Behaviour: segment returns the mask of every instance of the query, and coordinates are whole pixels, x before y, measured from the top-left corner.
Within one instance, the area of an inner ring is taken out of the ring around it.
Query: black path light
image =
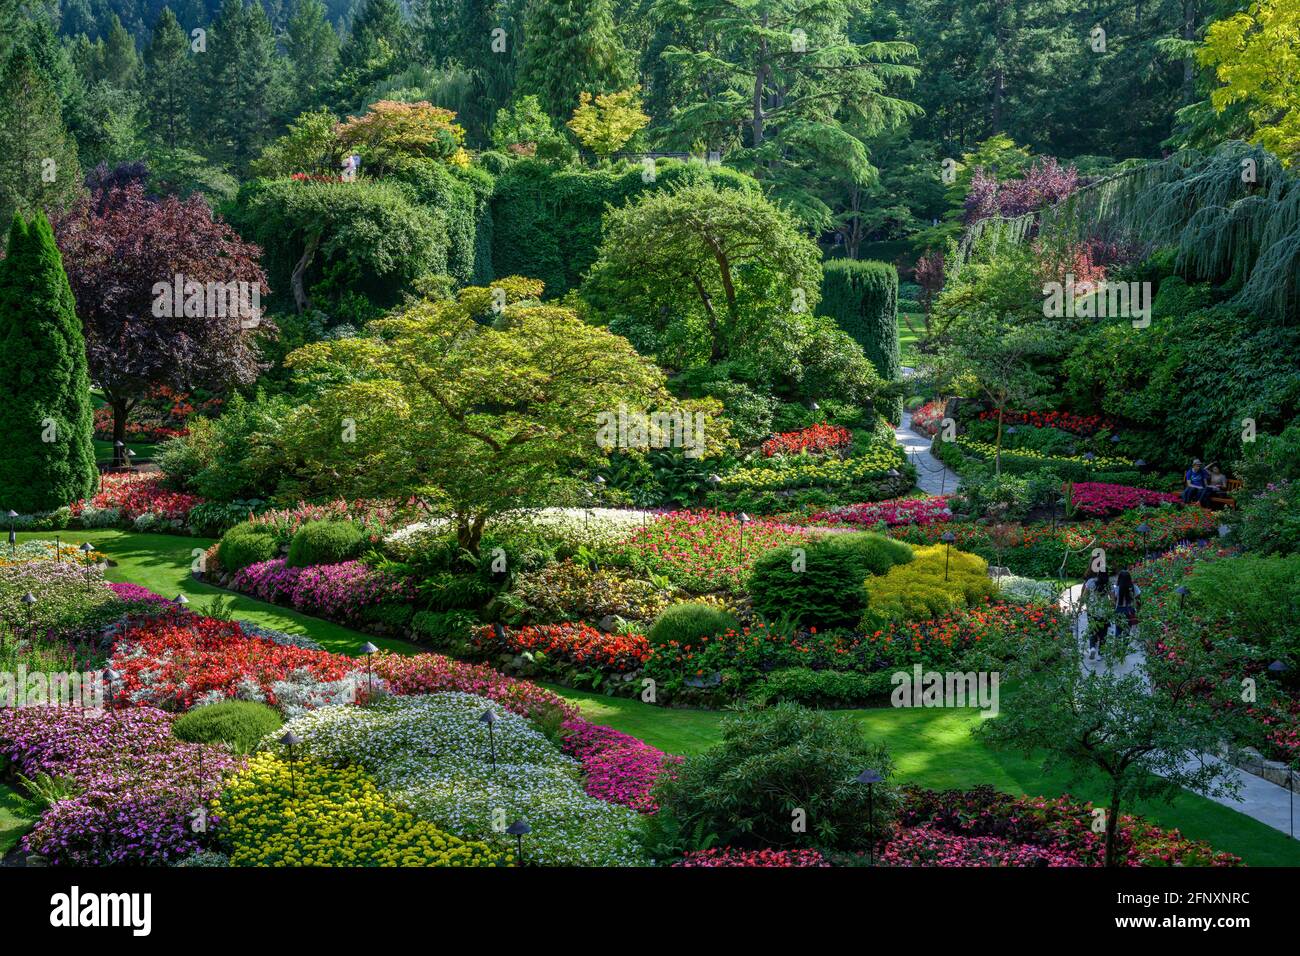
[[[121,673],[111,666],[104,671],[103,675],[108,685],[108,707],[110,712],[116,717],[116,711],[113,705],[113,686],[121,681],[122,677]]]
[[[171,603],[182,609],[190,603],[188,598],[183,594],[178,593]]]
[[[379,648],[372,643],[368,641],[360,648],[360,652],[366,657],[368,691],[368,699],[373,699],[373,684],[372,661],[372,655],[378,652]]]
[[[10,521],[10,526],[8,539],[12,555],[16,549],[16,521],[19,516],[18,513],[11,509],[7,512],[7,516]]]
[[[1144,558],[1149,559],[1149,536],[1151,532],[1151,526],[1144,521],[1135,528],[1136,532],[1143,536],[1144,544]]]
[[[745,531],[746,527],[752,520],[750,516],[746,513],[742,512],[738,517],[740,528],[740,543],[741,561],[743,565],[745,555]]]
[[[485,724],[489,730],[490,752],[491,765],[494,770],[496,766],[495,758],[494,725],[499,718],[490,708],[483,712],[478,719],[478,721]]]
[[[82,544],[79,549],[83,553],[85,562],[87,587],[90,588],[91,584],[91,569],[90,555],[94,550],[93,546],[87,541]]]
[[[1147,463],[1145,459],[1140,458],[1134,461],[1134,466],[1140,473],[1144,473],[1147,467]]]
[[[1179,601],[1179,609],[1180,611],[1184,609],[1186,596],[1189,592],[1188,587],[1181,585],[1174,589],[1174,593],[1178,595]]]
[[[510,825],[505,832],[516,837],[517,843],[517,852],[520,865],[523,865],[524,861],[522,846],[522,837],[531,832],[531,827],[526,820],[520,819]]]
[[[956,540],[955,534],[951,531],[947,531],[939,538],[946,545],[945,556],[945,582],[949,581],[949,563],[951,546]]]
[[[883,776],[874,769],[868,768],[855,778],[856,782],[866,784],[868,789],[868,815],[869,837],[869,851],[871,864],[874,865],[875,842],[874,796],[874,785],[883,781]]]
[[[1289,830],[1291,838],[1295,839],[1294,820],[1294,779],[1296,771],[1295,762],[1287,767],[1287,786],[1289,801]],[[1284,661],[1278,659],[1270,663],[1267,669],[1275,678],[1280,680],[1283,674],[1290,670],[1290,666]]]
[[[56,547],[55,551],[56,555],[56,564],[61,564],[61,536],[57,534],[55,535]]]
[[[1093,452],[1089,451],[1082,455],[1083,460],[1090,462],[1095,461],[1096,456]]]
[[[296,784],[295,761],[294,748],[302,742],[301,738],[291,731],[287,731],[278,741],[287,748],[291,777],[291,789],[294,800],[297,800]]]
[[[133,469],[132,459],[136,457],[136,453],[131,449],[127,448],[124,453],[125,457],[124,466],[127,472],[131,472]]]
[[[26,624],[27,632],[30,638],[32,631],[32,622],[33,608],[37,601],[36,596],[30,592],[26,592],[20,599],[25,606]]]

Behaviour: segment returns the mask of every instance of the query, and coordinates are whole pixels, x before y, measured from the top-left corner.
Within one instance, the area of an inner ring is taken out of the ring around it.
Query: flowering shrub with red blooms
[[[133,521],[144,514],[155,515],[159,520],[185,522],[192,508],[203,503],[203,499],[195,495],[173,491],[160,486],[160,474],[121,473],[102,475],[102,488],[91,498],[73,502],[70,510],[74,516],[80,516],[88,504],[98,510],[117,509],[122,520]]]
[[[951,834],[927,825],[902,830],[886,846],[879,856],[880,865],[898,867],[1076,867],[1082,865],[1077,858],[1058,850],[1014,843],[995,837],[976,837]]]
[[[823,453],[846,448],[852,443],[852,434],[848,429],[823,423],[819,423],[800,430],[776,434],[762,443],[761,452],[766,457],[804,453]]]
[[[1113,419],[1097,415],[1081,415],[1060,411],[1021,411],[1005,410],[1003,420],[1003,425],[1027,425],[1039,428],[1053,428],[1084,437],[1088,437],[1102,430],[1113,431],[1116,424]],[[982,421],[997,421],[998,415],[997,410],[981,412],[978,417]]]
[[[925,525],[950,521],[953,516],[946,496],[888,500],[880,502],[847,505],[813,515],[809,520],[814,523],[833,525],[847,524],[870,528],[882,522],[889,527],[912,524]]]
[[[642,813],[653,814],[658,808],[651,795],[654,785],[665,770],[671,773],[682,757],[668,755],[645,742],[607,727],[596,725],[579,718],[563,723],[562,750],[582,763],[586,791],[590,796],[629,807]]]
[[[314,182],[335,183],[344,182],[343,178],[337,175],[315,174],[311,174],[303,172],[297,172],[290,175],[291,180],[299,182]]]
[[[485,665],[468,664],[441,655],[429,653],[408,656],[382,652],[372,658],[374,674],[384,679],[394,694],[426,694],[455,691],[477,695],[495,701],[514,713],[532,719],[557,715],[564,719],[577,720],[579,713],[576,705],[533,683],[506,676]]]
[[[271,706],[277,704],[272,687],[296,671],[305,671],[318,681],[339,681],[359,668],[356,661],[341,655],[278,644],[265,638],[248,636],[237,624],[178,611],[132,624],[117,639],[111,664],[123,677],[113,685],[115,704],[148,704],[171,710],[185,711],[209,693],[233,698],[242,685],[255,685]]]
[[[483,653],[543,653],[560,661],[580,666],[596,667],[604,671],[632,671],[642,664],[650,657],[650,644],[644,636],[606,633],[588,624],[567,622],[556,624],[528,626],[516,629],[504,628],[502,637],[498,637],[494,627],[486,626],[477,630],[472,639],[473,648]]]
[[[111,713],[72,707],[0,708],[0,754],[19,773],[32,779],[40,774],[71,779],[80,792],[52,804],[22,841],[25,851],[45,856],[52,865],[163,865],[201,849],[202,834],[193,832],[191,812],[212,800],[220,792],[222,775],[240,763],[223,747],[182,742],[172,735],[170,715],[149,707],[132,708]]]
[[[168,599],[142,586],[127,582],[106,582],[108,586],[120,600],[134,602],[139,601],[161,603],[165,604],[170,603]]]
[[[132,440],[152,443],[188,435],[188,428],[181,426],[173,426],[154,421],[141,421],[137,419],[128,419],[125,428],[125,434],[128,442]],[[113,410],[107,405],[95,409],[93,413],[94,437],[104,440],[112,440],[114,432]]]
[[[230,582],[230,588],[272,603],[286,604],[300,611],[340,621],[354,620],[366,608],[388,602],[411,601],[415,596],[415,587],[410,581],[370,567],[359,561],[304,567],[289,567],[283,558],[252,564],[239,571]]]
[[[760,868],[826,867],[831,865],[818,851],[807,849],[778,850],[774,849],[750,850],[728,847],[688,852],[679,860],[673,863],[673,867],[737,867]]]
[[[359,499],[352,501],[338,499],[325,504],[309,504],[301,501],[291,509],[272,509],[249,517],[253,525],[265,528],[274,534],[279,541],[287,543],[301,525],[312,521],[325,520],[347,520],[357,524],[369,531],[369,541],[377,544],[391,528],[396,510],[390,502]]]
[[[1145,506],[1154,506],[1164,503],[1181,503],[1180,495],[1114,484],[1094,482],[1075,482],[1070,488],[1072,506],[1081,513],[1100,516],[1110,516]]]
[[[125,426],[127,438],[147,442],[157,442],[170,438],[188,436],[187,419],[196,413],[215,414],[223,403],[219,397],[197,402],[190,393],[178,391],[168,386],[156,386],[132,408]],[[112,441],[114,435],[114,423],[112,409],[107,405],[100,405],[93,413],[95,438]]]
[[[743,551],[742,546],[742,525],[736,514],[704,510],[682,510],[668,513],[644,528],[635,529],[623,543],[649,570],[667,576],[677,585],[693,593],[707,593],[725,589],[738,593],[743,591],[745,582],[755,559],[769,549],[806,542],[813,533],[806,528],[769,519],[756,518],[743,527]]]
[[[914,430],[932,436],[938,433],[942,422],[945,404],[942,400],[934,400],[919,407],[911,413],[911,424]]]

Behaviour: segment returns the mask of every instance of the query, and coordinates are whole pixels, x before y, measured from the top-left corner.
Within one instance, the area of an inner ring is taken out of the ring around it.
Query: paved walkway
[[[1284,833],[1291,833],[1291,796],[1285,787],[1280,786],[1231,766],[1225,777],[1237,782],[1240,788],[1237,796],[1217,796],[1210,799],[1259,821]],[[1069,587],[1061,596],[1058,602],[1067,615],[1074,615],[1074,635],[1082,654],[1086,642],[1087,626],[1087,611],[1080,607],[1082,584]],[[1140,671],[1145,675],[1145,655],[1139,646],[1121,662],[1113,667],[1102,660],[1091,662],[1084,660],[1083,665],[1085,672],[1106,672],[1123,676]],[[1194,767],[1201,761],[1215,766],[1224,763],[1218,757],[1203,754],[1189,760],[1185,766]]]
[[[905,451],[917,470],[917,486],[928,495],[936,496],[953,493],[959,486],[960,478],[931,453],[931,438],[911,430],[911,412],[903,411],[901,424],[894,429],[896,439]]]

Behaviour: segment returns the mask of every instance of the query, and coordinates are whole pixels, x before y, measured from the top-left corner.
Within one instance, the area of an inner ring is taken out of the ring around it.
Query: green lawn
[[[1101,800],[1104,792],[1096,779],[1068,789],[1065,777],[1044,775],[1040,761],[994,751],[970,735],[970,726],[981,717],[975,710],[881,708],[843,711],[845,717],[859,722],[865,734],[888,743],[900,780],[935,788],[968,787],[987,783],[1010,793],[1051,796],[1069,792],[1082,799]],[[193,550],[209,546],[209,539],[103,530],[63,533],[63,540],[74,543],[89,540],[117,563],[107,571],[111,580],[136,582],[170,598],[183,592],[196,606],[226,592],[194,581],[188,574]],[[1242,856],[1249,864],[1300,866],[1300,843],[1254,820],[1204,798],[1184,793],[1171,805],[1156,803],[1135,808],[1163,826],[1179,828],[1184,834]],[[692,754],[717,743],[722,712],[667,708],[553,686],[553,690],[578,703],[586,718],[637,737],[672,754]],[[287,632],[306,633],[332,651],[353,655],[367,639],[398,652],[411,653],[419,650],[404,641],[374,639],[353,630],[245,597],[235,597],[234,614]],[[1014,688],[1002,688],[1004,706]]]
[[[0,783],[0,857],[8,852],[35,821],[37,814],[34,807],[14,790]]]
[[[919,313],[899,313],[897,317],[901,362],[904,366],[916,367],[919,361],[919,357],[916,350],[916,344],[919,338],[918,334],[908,327],[907,320],[908,318],[917,329],[922,328],[923,316]]]

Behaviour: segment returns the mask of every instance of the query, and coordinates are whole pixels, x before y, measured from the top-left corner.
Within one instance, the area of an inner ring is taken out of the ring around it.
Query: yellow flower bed
[[[12,555],[6,546],[0,553],[0,567],[7,567],[23,565],[39,562],[56,562],[56,557],[65,563],[83,566],[88,563],[97,564],[103,561],[104,555],[97,551],[92,551],[84,555],[76,545],[63,543],[58,546],[56,555],[56,544],[54,540],[37,539],[25,541],[18,545]]]
[[[864,454],[845,459],[833,458],[817,459],[810,456],[804,461],[801,457],[768,466],[741,469],[722,477],[721,487],[731,489],[769,489],[852,485],[863,481],[882,478],[891,468],[901,468],[906,459],[899,445],[882,443],[871,446]]]
[[[1047,455],[1040,451],[1031,449],[1011,449],[1003,446],[1001,453],[1003,459],[1014,458],[1032,459],[1042,461],[1063,461],[1074,462],[1098,469],[1131,467],[1134,463],[1127,458],[1117,457],[1096,456],[1090,461],[1080,456]],[[993,459],[997,453],[996,445],[959,436],[956,443],[963,451],[985,459]]]
[[[358,767],[337,769],[312,761],[297,761],[294,767],[297,797],[293,796],[289,764],[271,753],[254,755],[244,770],[231,779],[221,797],[213,804],[213,816],[218,817],[233,866],[477,866],[510,865],[513,854],[497,852],[481,842],[469,842],[448,834],[389,803],[366,772]]]

